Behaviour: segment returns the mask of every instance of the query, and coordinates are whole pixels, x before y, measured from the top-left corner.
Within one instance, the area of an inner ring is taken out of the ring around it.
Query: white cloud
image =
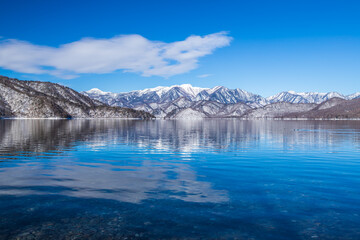
[[[144,76],[160,76],[167,77],[187,72],[196,68],[199,58],[213,53],[215,49],[229,45],[232,39],[227,32],[220,32],[203,36],[191,36],[182,41],[167,43],[156,41],[151,41],[139,35],[122,35],[107,39],[84,38],[78,41],[66,44],[57,47],[42,46],[23,41],[11,39],[0,41],[0,67],[11,70],[23,73],[38,74],[49,74],[66,79],[77,77],[78,74],[87,73],[109,73],[120,70],[139,73]]]
[[[199,75],[196,77],[200,78],[204,78],[214,75],[212,74],[201,74],[203,75]]]

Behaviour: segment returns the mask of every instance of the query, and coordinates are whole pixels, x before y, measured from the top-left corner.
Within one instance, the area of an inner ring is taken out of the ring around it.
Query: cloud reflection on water
[[[306,148],[310,146],[320,147],[325,144],[330,146],[349,139],[333,129],[338,129],[337,122],[287,121],[241,121],[232,119],[226,120],[167,121],[157,120],[151,121],[129,120],[96,120],[0,120],[0,195],[58,194],[82,198],[101,198],[136,203],[149,199],[173,198],[191,202],[206,202],[217,203],[226,202],[230,199],[226,190],[217,189],[211,182],[200,179],[197,170],[187,161],[196,159],[193,154],[213,153],[225,151],[246,151],[264,147],[277,148],[285,150],[293,148]],[[344,131],[358,129],[358,122],[348,122],[340,124]],[[354,137],[350,140],[359,145],[359,139]]]

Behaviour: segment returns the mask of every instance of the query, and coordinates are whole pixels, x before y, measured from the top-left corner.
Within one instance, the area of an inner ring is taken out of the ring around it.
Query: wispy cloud
[[[200,78],[204,78],[214,75],[212,74],[201,74],[203,75],[199,75],[196,77]]]
[[[192,35],[182,41],[167,43],[156,41],[151,41],[139,35],[122,35],[107,39],[83,38],[81,40],[55,47],[37,45],[24,41],[13,39],[0,40],[0,67],[18,72],[32,74],[50,74],[61,78],[68,79],[74,78],[83,73],[109,73],[120,70],[139,73],[144,76],[160,76],[167,77],[187,72],[198,67],[199,58],[213,53],[215,49],[228,46],[232,39],[227,32],[220,32],[202,36]]]

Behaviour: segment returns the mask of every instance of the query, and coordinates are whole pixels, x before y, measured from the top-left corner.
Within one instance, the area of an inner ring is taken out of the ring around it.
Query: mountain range
[[[216,117],[268,118],[282,118],[287,117],[302,118],[335,118],[341,115],[343,118],[353,118],[357,116],[357,113],[349,114],[355,109],[352,107],[348,115],[344,112],[339,113],[340,109],[330,109],[338,104],[353,106],[357,101],[360,97],[360,92],[349,95],[343,95],[337,92],[321,93],[313,92],[301,93],[297,93],[293,91],[282,92],[267,98],[239,89],[229,89],[223,86],[219,86],[212,88],[206,88],[194,87],[188,84],[170,86],[168,87],[159,87],[122,93],[118,93],[104,92],[96,88],[82,93],[97,101],[103,102],[111,106],[126,107],[149,112],[157,117],[164,118],[193,118]],[[327,114],[323,117],[325,106]]]
[[[267,98],[239,89],[230,89],[220,86],[212,88],[204,88],[194,87],[188,84],[153,88],[123,93],[104,92],[98,89],[94,89],[80,93],[70,88],[55,83],[35,81],[26,81],[0,76],[0,118],[8,117],[27,118],[133,118],[150,119],[155,117],[169,119],[210,118],[234,118],[252,119],[256,118],[325,119],[360,119],[360,92],[348,96],[334,92],[326,93],[298,93],[291,91],[283,92]]]
[[[99,101],[90,98],[72,89],[55,83],[35,81],[23,81],[3,76],[0,76],[0,117],[39,118],[114,118],[152,118],[153,116],[147,112],[113,106],[108,105]]]

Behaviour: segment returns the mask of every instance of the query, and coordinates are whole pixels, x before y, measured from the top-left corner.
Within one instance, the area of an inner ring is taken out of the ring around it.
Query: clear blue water
[[[223,120],[166,121],[162,120],[143,121],[139,120],[0,120],[0,239],[213,239],[360,239],[360,121],[246,121],[229,119]]]

